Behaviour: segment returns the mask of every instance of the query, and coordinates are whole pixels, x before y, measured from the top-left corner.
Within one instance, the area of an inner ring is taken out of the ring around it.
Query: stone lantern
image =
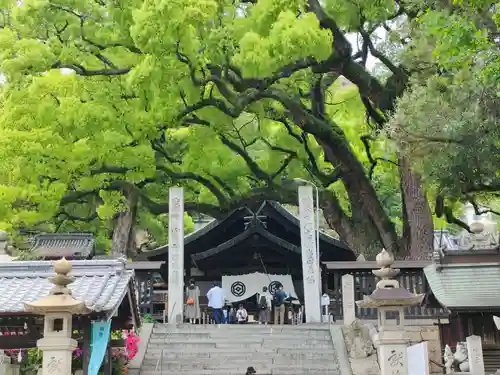
[[[364,296],[363,301],[355,301],[359,308],[376,308],[378,312],[378,325],[379,329],[378,340],[379,353],[378,354],[381,371],[381,375],[408,375],[407,356],[404,323],[404,308],[420,304],[424,298],[424,294],[414,295],[404,288],[400,287],[399,282],[393,278],[399,274],[400,270],[392,268],[394,261],[394,256],[389,252],[384,249],[376,258],[377,265],[382,268],[372,271],[374,275],[380,278],[373,293],[368,296]],[[387,317],[387,313],[397,313],[399,318],[394,324],[389,324]]]
[[[77,346],[77,341],[72,338],[72,316],[75,314],[87,314],[91,312],[85,307],[84,303],[73,298],[70,290],[67,286],[73,282],[73,278],[68,276],[72,269],[72,265],[64,258],[54,263],[54,270],[56,275],[48,279],[54,286],[51,290],[48,296],[43,297],[36,301],[29,303],[25,303],[25,311],[38,315],[44,315],[44,332],[43,337],[37,341],[37,346],[43,353],[42,375],[68,375],[72,373],[71,365],[72,361],[72,352]]]

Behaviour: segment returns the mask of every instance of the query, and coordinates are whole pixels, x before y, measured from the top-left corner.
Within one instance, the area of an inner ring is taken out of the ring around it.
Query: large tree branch
[[[390,61],[384,54],[377,50],[370,38],[370,34],[365,30],[361,27],[359,31],[371,54],[376,58],[382,62],[393,74],[401,77],[401,79],[408,79],[408,74],[404,68],[397,66]]]
[[[456,225],[466,230],[467,232],[472,233],[470,227],[464,222],[456,217],[453,212],[453,209],[445,204],[445,198],[441,195],[437,195],[435,202],[435,213],[438,218],[442,218],[443,216],[448,223]]]
[[[223,144],[243,158],[243,159],[254,176],[263,181],[270,183],[271,179],[268,173],[267,173],[262,169],[260,167],[242,147],[231,141],[223,134],[219,134],[220,139]]]
[[[488,213],[492,213],[496,215],[500,216],[500,212],[492,209],[491,208],[481,207],[477,202],[474,197],[470,196],[467,196],[467,200],[470,202],[473,207],[476,215],[483,215]]]
[[[88,70],[81,65],[77,64],[65,64],[59,61],[58,61],[51,66],[52,69],[68,69],[72,70],[77,74],[83,76],[115,76],[127,74],[132,68],[124,68],[106,69]]]
[[[217,186],[211,181],[207,178],[201,175],[191,172],[176,172],[164,165],[156,165],[156,169],[168,174],[166,175],[175,180],[190,180],[195,181],[205,186],[216,198],[220,206],[224,207],[228,202],[227,198]]]
[[[372,180],[374,171],[379,161],[383,161],[387,162],[396,166],[400,165],[396,162],[392,161],[388,159],[377,157],[374,158],[371,151],[370,141],[373,141],[373,137],[372,137],[368,135],[364,135],[360,137],[360,138],[365,148],[365,151],[367,156],[370,163],[370,165],[368,175],[370,179],[371,180]]]
[[[268,200],[276,201],[285,204],[297,204],[297,190],[295,185],[290,183],[282,186],[264,187],[259,187],[233,198],[226,207],[203,203],[185,201],[185,211],[192,212],[202,213],[217,219],[223,219],[229,213],[235,209],[248,206],[252,207],[260,205],[263,201]],[[169,206],[168,202],[158,202],[153,200],[146,196],[142,196],[141,199],[145,207],[152,213],[157,215],[169,212]]]

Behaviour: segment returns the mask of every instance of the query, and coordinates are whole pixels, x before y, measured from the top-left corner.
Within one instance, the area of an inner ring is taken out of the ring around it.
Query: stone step
[[[170,337],[174,338],[189,337],[200,339],[213,338],[224,338],[228,337],[247,338],[265,338],[280,337],[290,339],[296,338],[319,339],[327,339],[331,337],[330,332],[322,332],[314,334],[309,334],[305,332],[263,332],[259,333],[255,332],[245,332],[226,330],[220,330],[222,331],[206,332],[171,332],[155,333],[151,335],[151,338],[161,339]]]
[[[246,368],[244,372],[221,370],[189,370],[185,371],[179,370],[175,372],[175,375],[241,375],[245,374]],[[150,368],[141,370],[140,375],[173,375],[172,373],[169,373],[164,370],[162,374],[160,370],[156,370],[156,372],[154,368]],[[262,375],[272,375],[270,371],[268,374],[263,373]],[[289,374],[292,375],[303,375],[298,373],[296,374]],[[323,375],[322,373],[317,375]],[[261,375],[260,373],[257,375]]]
[[[337,369],[339,365],[334,361],[325,359],[321,360],[310,359],[306,360],[299,358],[269,358],[264,360],[246,359],[232,359],[229,361],[225,361],[220,358],[211,358],[193,359],[188,361],[179,359],[173,360],[164,358],[162,362],[154,359],[146,359],[143,363],[143,367],[154,367],[160,362],[164,368],[180,370],[187,369],[226,369],[239,368],[242,366],[255,366],[270,368],[280,368],[285,366],[300,367],[305,367],[315,369]]]
[[[219,355],[259,354],[268,353],[271,355],[294,356],[300,355],[303,356],[316,356],[320,357],[327,356],[333,356],[335,352],[333,347],[323,348],[310,347],[308,348],[286,348],[282,347],[268,348],[246,349],[230,347],[228,348],[214,348],[216,347],[208,348],[190,348],[188,352],[186,348],[178,347],[173,346],[173,347],[166,348],[162,346],[153,347],[149,346],[146,355],[160,356],[161,352],[165,354],[171,353],[172,354],[177,354],[194,355],[202,353],[208,356]]]
[[[265,369],[270,372],[272,364],[272,360],[263,362],[259,361],[238,361],[224,362],[214,358],[206,361],[165,361],[160,363],[159,366],[166,370],[172,371],[183,370],[238,370],[243,369],[242,374],[244,374],[247,367],[250,366],[258,367],[263,370]],[[155,368],[159,361],[148,361],[143,362],[143,368]]]
[[[161,346],[156,346],[154,347],[148,346],[147,352],[151,354],[156,354],[159,356],[162,350],[164,350],[164,353],[206,353],[210,354],[225,353],[272,353],[276,354],[279,349],[265,349],[261,347],[256,349],[234,348],[235,347],[225,348],[214,348],[216,347],[207,348],[193,347],[188,350],[184,347],[177,347],[173,345],[167,348],[163,345]]]
[[[248,366],[254,367],[259,375],[340,375],[336,351],[331,340],[330,330],[324,326],[309,327],[301,326],[226,325],[160,325],[156,324],[148,345],[147,351],[143,361],[140,375],[244,375]],[[160,359],[163,371],[154,372]]]
[[[285,360],[290,358],[290,356],[279,355],[275,352],[222,352],[206,353],[202,352],[196,353],[172,353],[167,352],[163,354],[164,360],[182,360],[186,361],[195,360],[201,360],[218,359],[222,361],[237,361],[241,360],[262,361],[272,360],[274,358],[282,358]],[[145,359],[157,361],[160,357],[158,353],[152,354],[146,354]],[[299,357],[302,358],[309,358],[313,359],[324,358],[329,358],[325,356],[326,357]]]
[[[340,375],[340,372],[337,370],[319,370],[315,369],[313,370],[299,369],[293,370],[293,369],[286,368],[284,369],[279,369],[271,370],[272,372],[267,373],[259,371],[257,375]],[[241,375],[245,373],[246,368],[244,372],[221,370],[196,370],[180,371],[176,371],[175,375]],[[171,375],[165,372],[162,374],[160,372],[153,369],[149,369],[141,371],[140,375]]]
[[[261,344],[265,341],[271,340],[260,337],[252,337],[254,338],[243,337],[239,339],[235,337],[217,338],[208,337],[204,339],[199,339],[201,338],[186,336],[173,338],[168,336],[164,339],[150,339],[150,342],[155,343],[175,343],[179,342],[184,343],[214,343],[214,344],[227,342],[230,343],[240,343],[255,344],[259,343]],[[277,336],[274,340],[280,340]],[[311,341],[308,338],[307,341]],[[298,341],[297,339],[293,341]]]
[[[280,326],[268,325],[270,326],[254,325],[210,325],[204,326],[202,325],[182,326],[156,325],[153,330],[154,333],[171,332],[199,332],[197,333],[220,331],[256,332],[260,333],[263,332],[306,332],[312,334],[324,332],[329,332],[329,327],[327,326],[322,328],[310,329],[302,328],[305,326],[298,325]]]
[[[332,342],[330,337],[321,338],[319,337],[300,337],[295,336],[291,337],[283,337],[279,335],[267,336],[246,336],[242,337],[232,336],[222,336],[216,337],[209,335],[203,338],[197,336],[185,335],[173,336],[168,335],[161,337],[151,337],[150,342],[154,344],[168,342],[189,342],[197,343],[237,342],[244,343],[281,342],[285,341],[290,342],[303,342],[312,344],[327,343]]]
[[[327,325],[323,326],[313,327],[306,325],[286,325],[282,326],[268,325],[269,326],[261,325],[181,325],[177,326],[165,325],[155,325],[153,333],[176,332],[194,332],[201,333],[205,332],[226,331],[251,332],[257,333],[268,332],[281,332],[285,333],[302,332],[300,333],[306,332],[310,334],[329,332],[329,328]]]
[[[295,369],[285,368],[283,369],[274,369],[267,373],[259,371],[257,375],[340,375],[340,370],[319,370],[315,369],[311,370],[303,369]],[[217,370],[198,370],[176,371],[174,375],[241,375],[245,374],[246,368],[243,372],[239,371]],[[173,375],[165,372],[165,370],[163,374],[159,371],[155,371],[155,369],[146,369],[141,371],[140,375]]]
[[[217,347],[215,342],[192,341],[182,341],[168,342],[157,340],[156,341],[151,339],[149,343],[148,342],[148,347],[154,347],[165,348],[165,349],[173,347],[173,346],[181,348],[213,348]]]
[[[158,367],[156,371],[156,375],[174,375],[172,374],[195,375],[244,375],[248,366],[244,365],[240,367],[224,368],[185,368],[181,369],[177,368]],[[258,375],[268,374],[277,375],[313,375],[317,374],[321,375],[325,374],[332,375],[340,375],[340,369],[336,368],[315,368],[295,366],[286,366],[269,368],[262,366],[253,366],[257,372]],[[142,368],[141,375],[151,375],[155,374],[155,367]]]
[[[334,363],[295,363],[291,362],[286,364],[273,364],[269,362],[256,362],[243,361],[227,363],[223,363],[219,361],[215,360],[210,362],[168,362],[158,363],[146,362],[143,366],[143,370],[153,369],[157,368],[170,373],[173,371],[176,373],[180,371],[205,370],[211,370],[218,371],[225,370],[229,372],[236,371],[243,375],[246,369],[250,366],[254,367],[258,372],[256,373],[265,372],[273,373],[277,371],[280,372],[285,369],[288,369],[292,371],[302,370],[333,371],[339,371],[338,365]]]

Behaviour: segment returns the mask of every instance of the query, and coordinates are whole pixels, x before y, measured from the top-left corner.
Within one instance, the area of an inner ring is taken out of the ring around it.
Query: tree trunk
[[[413,259],[418,259],[427,258],[433,250],[433,238],[434,236],[432,215],[428,200],[419,175],[411,170],[410,164],[406,157],[400,157],[399,160],[401,194],[403,202],[403,210],[402,214],[403,218],[403,235],[400,247]]]
[[[342,180],[348,193],[351,202],[353,210],[359,209],[361,217],[367,228],[373,225],[375,229],[373,233],[377,236],[371,240],[381,243],[386,250],[395,253],[399,251],[399,246],[397,234],[395,228],[388,215],[383,208],[374,188],[365,171],[361,163],[356,157],[347,142],[347,140],[341,144],[334,144],[330,145],[318,140],[322,146],[325,153],[329,160],[333,160],[338,164],[342,171]]]
[[[327,191],[321,194],[320,203],[325,219],[330,227],[338,233],[341,240],[346,243],[349,247],[357,255],[363,254],[367,259],[375,257],[381,250],[383,246],[378,239],[379,235],[376,228],[371,221],[366,220],[366,215],[361,211],[355,208],[352,210],[353,214],[351,217],[347,216],[342,209],[333,193]],[[365,220],[360,219],[364,217]]]
[[[137,210],[137,195],[131,192],[125,194],[127,198],[127,211],[118,213],[116,218],[113,232],[112,243],[110,254],[113,257],[128,257],[130,251],[129,246],[135,243],[134,234],[134,227]]]

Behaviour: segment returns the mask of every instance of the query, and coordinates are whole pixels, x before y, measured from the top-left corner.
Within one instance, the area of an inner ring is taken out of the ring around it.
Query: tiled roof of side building
[[[483,309],[500,308],[500,263],[460,263],[458,264],[432,264],[424,268],[424,271],[427,282],[435,297],[440,304],[450,309],[465,309],[474,310]]]
[[[127,270],[125,260],[76,260],[71,262],[73,268],[70,274],[75,280],[68,286],[74,298],[85,303],[86,307],[94,312],[113,313],[117,310],[126,295],[134,274],[134,270]],[[10,313],[15,314],[24,312],[24,303],[35,301],[47,295],[54,285],[47,279],[55,274],[53,270],[53,261],[14,261],[0,264],[0,313]]]
[[[31,250],[33,251],[35,255],[48,258],[57,258],[61,257],[85,259],[92,254],[94,246],[94,236],[90,233],[43,233],[34,236]]]

